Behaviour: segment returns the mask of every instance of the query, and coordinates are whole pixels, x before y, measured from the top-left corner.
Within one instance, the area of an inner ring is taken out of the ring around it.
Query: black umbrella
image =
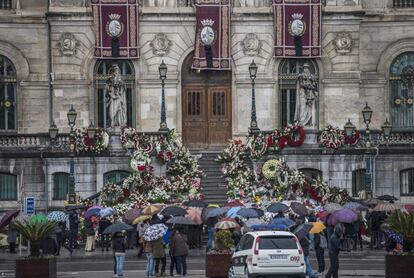
[[[171,207],[166,207],[161,213],[162,215],[177,216],[183,216],[187,214],[186,210],[180,207],[176,206],[169,206]]]
[[[198,225],[195,222],[185,217],[181,216],[176,216],[178,217],[174,217],[168,220],[166,223],[180,225]]]
[[[245,218],[259,218],[259,212],[254,209],[250,208],[241,208],[241,209],[237,211],[237,215],[238,215]]]
[[[294,212],[301,216],[305,216],[308,215],[308,211],[305,205],[301,203],[297,202],[292,202],[290,206],[293,211]]]
[[[2,217],[0,221],[0,229],[9,224],[12,219],[17,216],[20,212],[20,210],[10,210],[6,212],[5,213]]]
[[[262,209],[256,208],[251,208],[254,210],[258,213],[258,218],[262,217],[263,215],[264,217],[264,211]]]
[[[204,201],[196,200],[192,200],[188,202],[187,206],[190,207],[198,207],[202,208],[206,207],[206,203],[202,202]]]
[[[314,225],[309,223],[306,223],[299,225],[293,232],[297,237],[300,240],[306,236],[312,228],[313,226]]]
[[[394,201],[399,200],[395,197],[390,195],[381,195],[383,196],[379,196],[377,199],[384,201]]]
[[[84,205],[69,205],[64,207],[66,208],[64,209],[69,210],[75,210],[80,209],[84,209],[87,207]]]
[[[287,211],[289,208],[286,204],[280,203],[273,203],[267,207],[267,211],[272,213],[276,213],[283,212]]]
[[[122,232],[122,231],[134,229],[134,227],[129,225],[122,222],[118,222],[113,224],[112,224],[105,229],[103,233],[104,234],[113,234],[118,232]]]

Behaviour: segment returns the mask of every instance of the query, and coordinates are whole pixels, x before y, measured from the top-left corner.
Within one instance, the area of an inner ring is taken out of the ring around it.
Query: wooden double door
[[[224,145],[228,139],[232,138],[231,101],[231,86],[213,86],[187,85],[183,87],[182,109],[183,113],[183,140],[185,145],[191,148],[198,148],[219,147]]]

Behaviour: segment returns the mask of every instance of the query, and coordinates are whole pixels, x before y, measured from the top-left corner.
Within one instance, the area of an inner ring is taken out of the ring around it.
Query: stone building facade
[[[96,83],[98,61],[94,57],[95,38],[91,8],[86,0],[0,0],[0,56],[13,65],[15,74],[13,84],[15,89],[14,110],[15,116],[13,128],[0,130],[0,160],[1,186],[10,190],[10,184],[16,184],[16,194],[0,201],[0,208],[17,207],[26,196],[36,196],[38,208],[62,206],[63,200],[54,200],[55,173],[69,173],[69,152],[50,152],[47,134],[50,126],[54,121],[62,134],[69,131],[66,114],[72,103],[78,113],[77,126],[88,126],[91,121],[98,122]],[[218,88],[229,88],[228,109],[230,138],[242,137],[248,134],[251,108],[251,83],[248,68],[253,59],[258,67],[256,82],[257,121],[261,130],[270,130],[282,126],[286,102],[292,101],[281,96],[283,87],[283,63],[302,66],[301,61],[289,61],[273,58],[274,29],[273,12],[269,0],[232,0],[231,39],[232,69],[226,77],[190,72],[188,61],[194,51],[195,33],[195,10],[190,1],[176,0],[141,0],[139,34],[141,58],[127,62],[133,70],[132,124],[141,132],[156,132],[160,122],[160,84],[158,68],[163,60],[168,67],[166,86],[166,110],[168,127],[176,129],[181,134],[192,134],[191,125],[186,125],[183,95],[191,80],[206,87],[216,83]],[[390,194],[398,197],[403,202],[411,202],[410,194],[414,192],[413,124],[410,119],[414,115],[409,106],[404,112],[398,112],[393,105],[395,90],[392,86],[392,67],[397,63],[414,67],[411,57],[414,52],[414,1],[382,0],[326,0],[322,13],[322,57],[311,61],[319,81],[318,127],[320,131],[329,124],[341,127],[350,119],[360,130],[365,128],[361,111],[367,101],[374,111],[370,128],[378,131],[387,117],[400,128],[394,130],[393,140],[379,149],[379,155],[375,157],[374,195]],[[334,185],[356,191],[360,187],[361,174],[366,167],[365,150],[345,149],[334,152],[320,147],[315,141],[297,149],[286,149],[283,154],[290,165],[321,176]],[[123,175],[112,171],[128,171],[127,155],[114,144],[107,156],[75,158],[76,192],[84,197],[94,193],[102,187],[106,175],[113,172],[115,179]],[[207,139],[199,144],[197,150],[213,147]],[[407,100],[412,93],[412,87],[407,85]],[[399,121],[398,117],[406,117],[407,121]]]

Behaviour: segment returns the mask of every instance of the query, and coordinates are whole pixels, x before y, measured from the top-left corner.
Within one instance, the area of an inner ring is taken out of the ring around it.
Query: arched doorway
[[[212,71],[208,70],[199,72],[191,69],[192,59],[193,55],[192,53],[186,57],[183,64],[182,71],[182,115],[183,141],[186,146],[190,148],[205,148],[222,146],[232,137],[231,86],[231,71]]]

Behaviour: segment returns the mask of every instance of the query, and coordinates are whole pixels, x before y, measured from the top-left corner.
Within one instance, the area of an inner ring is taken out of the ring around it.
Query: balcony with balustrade
[[[414,0],[393,0],[393,7],[396,8],[414,8]]]
[[[11,0],[0,0],[0,10],[11,10],[12,8],[13,1]]]

